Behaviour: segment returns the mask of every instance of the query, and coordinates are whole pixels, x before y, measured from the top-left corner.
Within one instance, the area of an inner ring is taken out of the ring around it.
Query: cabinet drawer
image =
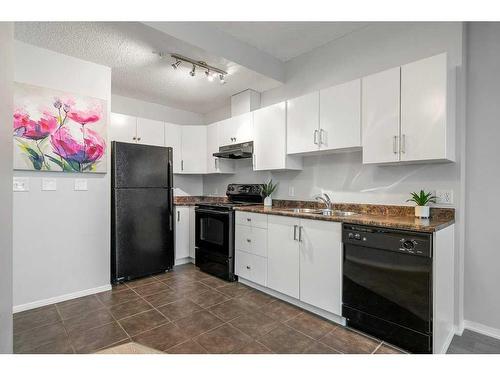
[[[249,212],[245,212],[238,211],[236,214],[236,224],[249,226],[267,229],[267,215],[263,214],[258,214]]]
[[[246,279],[256,283],[260,285],[267,286],[267,259],[259,256],[247,253],[240,251],[235,251],[235,271],[238,276]]]
[[[250,253],[264,257],[267,257],[267,229],[258,228],[242,225],[236,224],[235,242],[235,246],[236,250],[249,252]]]

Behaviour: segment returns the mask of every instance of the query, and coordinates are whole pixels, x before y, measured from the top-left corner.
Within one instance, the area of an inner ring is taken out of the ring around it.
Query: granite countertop
[[[432,233],[451,225],[455,222],[454,217],[454,209],[442,208],[431,208],[431,218],[427,219],[421,219],[414,217],[414,207],[405,206],[370,205],[356,204],[335,204],[333,210],[351,211],[359,213],[359,215],[346,217],[342,216],[326,216],[318,214],[304,213],[297,213],[285,210],[290,207],[313,208],[320,208],[313,202],[282,201],[270,208],[260,205],[235,207],[235,210],[249,212],[302,218],[309,219],[339,222],[345,223],[383,227]]]
[[[193,206],[201,202],[209,202],[218,203],[227,202],[227,197],[205,196],[175,196],[174,199],[174,205],[181,206]]]

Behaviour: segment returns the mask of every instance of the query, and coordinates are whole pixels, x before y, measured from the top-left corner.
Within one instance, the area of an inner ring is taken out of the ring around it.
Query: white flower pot
[[[415,216],[419,218],[429,218],[430,214],[430,207],[428,206],[415,206]]]
[[[267,207],[272,207],[272,199],[269,195],[268,197],[265,197],[264,202],[264,206]]]

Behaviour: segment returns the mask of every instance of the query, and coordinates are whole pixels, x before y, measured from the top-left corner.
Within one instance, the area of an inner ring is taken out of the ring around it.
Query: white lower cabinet
[[[300,219],[300,300],[304,302],[335,314],[341,315],[342,267],[342,248],[341,223],[316,220],[312,220]]]
[[[184,206],[176,206],[175,209],[175,261],[186,258],[190,256],[190,207]]]
[[[250,280],[315,307],[337,315],[341,315],[342,273],[342,250],[341,223],[316,220],[311,220],[272,215],[267,215],[267,229],[258,228],[245,219],[250,218],[248,213],[237,212],[235,265],[237,276]],[[262,226],[263,218],[256,222]],[[267,246],[263,243],[267,237]]]
[[[268,220],[268,278],[267,276],[268,287],[286,295],[299,299],[299,255],[298,228],[300,225],[300,220],[295,218],[279,216],[269,215]]]

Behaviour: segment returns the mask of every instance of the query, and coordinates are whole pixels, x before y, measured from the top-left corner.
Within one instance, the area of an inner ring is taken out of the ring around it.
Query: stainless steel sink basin
[[[334,210],[322,209],[300,208],[288,208],[282,210],[287,211],[295,213],[301,213],[316,214],[328,216],[338,216],[345,217],[359,215],[358,213],[354,212],[346,211]]]

